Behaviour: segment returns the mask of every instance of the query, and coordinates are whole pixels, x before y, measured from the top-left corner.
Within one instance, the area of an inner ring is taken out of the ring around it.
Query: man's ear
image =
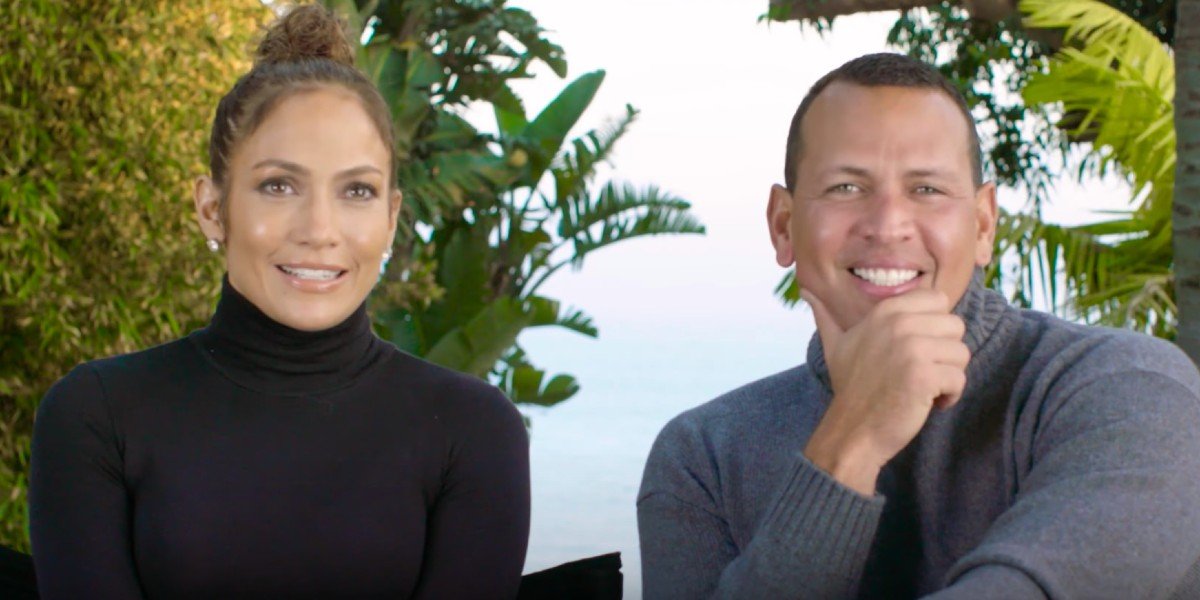
[[[976,265],[980,267],[986,267],[992,259],[998,214],[996,185],[992,182],[987,182],[978,189],[975,196],[977,227]]]
[[[196,179],[193,192],[197,221],[206,239],[212,239],[223,243],[225,239],[224,227],[221,219],[220,200],[221,192],[209,176],[201,176]]]
[[[766,213],[771,242],[775,250],[777,264],[782,267],[791,266],[795,260],[791,237],[791,223],[793,196],[784,186],[776,184],[771,188],[768,206]]]

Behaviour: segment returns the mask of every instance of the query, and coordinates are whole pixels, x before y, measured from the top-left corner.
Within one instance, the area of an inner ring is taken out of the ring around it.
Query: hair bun
[[[256,64],[283,63],[322,58],[352,66],[354,62],[354,50],[350,43],[343,23],[330,11],[318,4],[295,6],[281,18],[271,25],[257,50],[255,60]]]

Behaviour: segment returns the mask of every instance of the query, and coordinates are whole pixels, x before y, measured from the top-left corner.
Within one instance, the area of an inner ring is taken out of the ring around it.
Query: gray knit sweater
[[[972,353],[964,396],[951,410],[933,412],[918,437],[883,469],[873,499],[855,493],[809,463],[800,453],[832,396],[819,338],[810,341],[807,364],[750,384],[676,417],[661,432],[650,454],[637,503],[646,598],[910,598],[1200,598],[1200,377],[1189,359],[1168,342],[1129,332],[1071,324],[1042,313],[1014,309],[997,294],[973,283],[954,311],[968,324],[965,339]]]

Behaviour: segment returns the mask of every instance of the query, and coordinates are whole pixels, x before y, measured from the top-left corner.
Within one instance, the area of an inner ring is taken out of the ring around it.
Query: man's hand
[[[958,401],[965,385],[965,371],[971,354],[962,339],[966,327],[959,317],[950,313],[950,301],[940,291],[921,289],[879,302],[863,320],[847,330],[841,329],[822,302],[810,293],[803,293],[804,299],[811,305],[825,355],[834,394],[831,404],[803,450],[810,461],[844,484],[865,495],[873,495],[879,470],[917,435],[933,407],[946,408]]]

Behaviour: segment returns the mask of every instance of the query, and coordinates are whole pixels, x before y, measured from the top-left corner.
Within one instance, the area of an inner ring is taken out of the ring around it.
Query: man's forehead
[[[931,161],[928,165],[918,160],[893,163],[892,165],[902,176],[910,178],[926,178],[933,179],[957,177],[961,174],[958,170],[945,165],[943,161]],[[814,173],[819,176],[834,175],[845,175],[854,177],[867,178],[876,175],[876,169],[874,165],[844,162],[821,165],[819,172]]]
[[[957,121],[962,121],[961,126],[965,127],[966,123],[954,99],[941,89],[928,87],[882,85],[878,86],[869,86],[846,81],[834,81],[814,99],[809,113],[820,113],[825,118],[844,116],[859,116],[855,113],[867,112],[877,115],[882,111],[912,118],[932,116],[947,117]],[[806,118],[803,124],[806,128],[822,120]]]
[[[937,89],[888,86],[865,86],[836,81],[814,102],[802,125],[802,137],[807,148],[802,157],[824,164],[822,170],[838,167],[866,169],[882,155],[904,164],[906,170],[942,171],[953,170],[961,160],[963,167],[969,167],[970,132],[965,118],[952,99]]]

